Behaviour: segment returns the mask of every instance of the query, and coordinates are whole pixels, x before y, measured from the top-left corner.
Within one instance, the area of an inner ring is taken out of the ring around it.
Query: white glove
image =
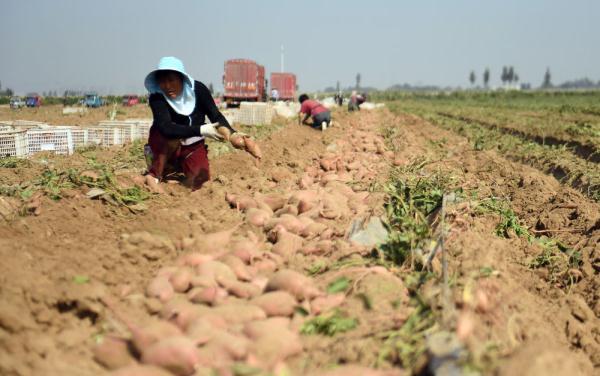
[[[210,123],[208,124],[201,125],[200,130],[201,135],[207,138],[210,138],[217,141],[224,141],[224,136],[217,132],[217,126],[220,124],[216,123]]]

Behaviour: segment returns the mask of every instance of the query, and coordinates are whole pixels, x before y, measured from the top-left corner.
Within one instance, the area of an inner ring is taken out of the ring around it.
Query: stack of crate
[[[58,154],[72,154],[76,148],[88,145],[113,146],[132,142],[139,139],[147,139],[151,123],[150,119],[130,119],[123,121],[101,121],[98,126],[87,127],[51,126],[44,123],[25,121],[21,120],[15,121],[0,121],[0,157],[25,157],[41,151],[49,151]]]

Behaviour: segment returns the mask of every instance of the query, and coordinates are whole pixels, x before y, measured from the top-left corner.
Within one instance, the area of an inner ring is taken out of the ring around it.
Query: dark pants
[[[312,116],[313,122],[313,127],[320,127],[322,122],[324,122],[324,121],[329,125],[331,121],[331,115],[330,111],[325,111]]]
[[[200,141],[191,145],[181,145],[180,139],[166,139],[157,129],[151,127],[148,143],[152,152],[152,162],[149,168],[149,173],[156,178],[161,179],[170,173],[177,172],[182,172],[186,177],[185,184],[195,190],[200,188],[210,178],[208,157],[207,156],[207,147],[204,141]]]

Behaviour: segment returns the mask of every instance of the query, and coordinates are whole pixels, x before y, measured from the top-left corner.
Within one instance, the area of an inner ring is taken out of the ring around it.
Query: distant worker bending
[[[298,119],[302,124],[309,125],[316,129],[320,128],[323,132],[327,127],[332,125],[331,114],[329,110],[319,102],[317,100],[309,99],[308,94],[303,94],[298,98],[301,105]],[[312,123],[308,123],[308,119],[312,117]]]
[[[358,94],[356,90],[352,91],[348,105],[348,110],[349,112],[358,111],[360,110],[360,105],[366,101],[366,94]]]

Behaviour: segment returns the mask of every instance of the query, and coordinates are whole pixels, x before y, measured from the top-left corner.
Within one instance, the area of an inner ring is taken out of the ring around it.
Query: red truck
[[[272,72],[270,76],[270,80],[271,90],[276,89],[279,95],[279,100],[288,101],[292,101],[295,99],[296,91],[296,78],[295,74],[291,73],[282,73]]]
[[[127,107],[133,106],[137,104],[139,104],[139,97],[136,95],[125,95],[124,97],[123,95],[122,105],[125,106],[129,106]]]
[[[254,61],[246,59],[233,59],[225,61],[224,68],[224,74],[223,79],[224,91],[223,100],[227,103],[228,107],[238,105],[243,101],[250,101],[257,102],[266,100],[266,90],[265,71],[264,66],[258,64]]]

